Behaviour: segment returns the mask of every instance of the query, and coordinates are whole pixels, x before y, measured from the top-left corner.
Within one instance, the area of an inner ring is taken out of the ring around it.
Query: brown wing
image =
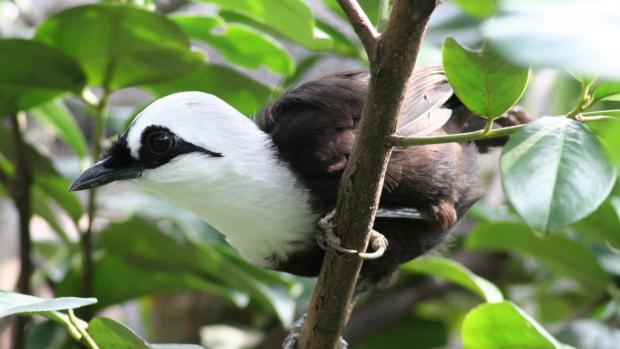
[[[368,72],[348,72],[329,76],[303,84],[290,90],[264,111],[261,117],[257,122],[260,128],[271,135],[281,157],[311,190],[315,197],[317,209],[323,212],[334,207],[340,177],[350,154],[356,135],[356,128],[361,115],[368,88]],[[456,199],[459,195],[455,190],[456,178],[461,169],[456,165],[462,157],[460,145],[442,145],[395,149],[388,167],[381,205],[422,208],[438,202],[443,198]],[[404,135],[427,135],[432,133],[443,132],[442,128],[450,118],[451,109],[443,107],[453,94],[440,66],[417,68],[412,75],[403,104],[398,133]]]

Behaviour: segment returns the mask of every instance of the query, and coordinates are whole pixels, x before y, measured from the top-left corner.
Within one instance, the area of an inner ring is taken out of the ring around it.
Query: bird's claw
[[[350,249],[345,248],[341,246],[341,239],[335,235],[334,230],[335,224],[333,223],[333,219],[335,214],[335,210],[333,210],[327,214],[319,220],[318,224],[321,230],[316,236],[317,243],[323,250],[332,249],[338,252],[345,254],[351,255],[358,254],[358,251]]]
[[[370,238],[369,243],[373,251],[374,252],[359,252],[358,255],[361,258],[365,260],[370,260],[377,259],[383,256],[386,251],[388,246],[388,241],[386,237],[378,232],[372,229]]]
[[[350,255],[356,255],[365,260],[377,259],[383,256],[388,247],[388,240],[381,234],[374,230],[372,230],[369,243],[372,248],[373,252],[360,252],[356,250],[346,248],[341,246],[341,239],[335,235],[334,230],[335,225],[333,221],[335,210],[333,210],[319,220],[318,224],[322,231],[317,234],[316,237],[317,243],[323,250],[332,249],[340,253]]]

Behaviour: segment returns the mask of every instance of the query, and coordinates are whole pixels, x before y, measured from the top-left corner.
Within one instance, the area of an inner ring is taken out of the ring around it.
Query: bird
[[[341,177],[352,149],[368,91],[369,73],[364,70],[333,74],[293,87],[271,103],[253,120],[215,96],[201,92],[179,92],[156,100],[141,112],[95,164],[75,179],[69,190],[75,191],[95,188],[115,181],[124,181],[161,196],[194,213],[226,237],[227,242],[250,262],[261,267],[309,277],[318,275],[326,248],[335,247],[316,242],[316,236],[326,236],[319,225],[334,210]],[[395,147],[389,161],[373,229],[385,239],[387,247],[381,257],[364,261],[360,278],[375,283],[387,278],[403,263],[426,253],[445,240],[456,224],[480,197],[478,181],[480,177],[479,150],[486,146],[463,142],[407,147]],[[429,66],[413,69],[404,97],[396,135],[409,137],[452,134],[471,128],[484,128],[484,120],[470,112],[456,96],[441,66]]]

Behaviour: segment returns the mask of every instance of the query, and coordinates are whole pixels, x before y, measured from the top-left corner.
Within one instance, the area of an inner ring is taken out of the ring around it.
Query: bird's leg
[[[319,220],[318,224],[321,231],[317,233],[316,237],[317,243],[322,249],[326,250],[329,248],[341,253],[351,255],[356,254],[361,258],[366,260],[379,258],[383,256],[388,246],[388,240],[381,234],[372,229],[369,244],[374,252],[360,252],[356,250],[345,248],[341,246],[341,239],[335,235],[334,230],[335,225],[333,221],[335,210],[333,210]]]
[[[304,313],[302,316],[293,323],[290,330],[288,334],[284,340],[282,345],[282,349],[296,349],[297,343],[300,336],[301,331],[305,323],[308,314]],[[340,336],[338,349],[348,349],[348,343]]]

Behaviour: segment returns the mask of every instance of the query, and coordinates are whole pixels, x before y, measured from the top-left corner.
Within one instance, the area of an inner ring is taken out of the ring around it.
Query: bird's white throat
[[[209,105],[211,113],[204,117],[178,115],[178,111],[172,110],[154,110],[160,114],[175,112],[180,120],[176,123],[166,122],[165,126],[188,142],[222,154],[222,157],[212,158],[197,152],[178,156],[167,164],[144,172],[141,178],[133,182],[144,189],[156,193],[195,213],[225,236],[229,242],[244,257],[258,264],[270,267],[272,260],[283,261],[297,249],[302,249],[306,243],[312,243],[317,216],[311,209],[309,192],[298,180],[286,164],[278,158],[276,149],[270,137],[262,131],[250,120],[229,106],[218,100],[215,105]],[[188,102],[186,97],[183,114],[202,113],[206,105]],[[132,135],[132,129],[144,129],[142,118],[138,118],[130,130],[128,143],[139,141],[139,137]],[[156,117],[149,116],[147,120],[150,124],[157,123]]]

